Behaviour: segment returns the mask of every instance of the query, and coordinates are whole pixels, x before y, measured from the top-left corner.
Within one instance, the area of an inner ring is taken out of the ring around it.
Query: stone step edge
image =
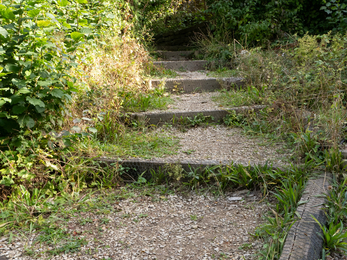
[[[167,61],[174,61],[178,60],[183,59],[183,58],[188,60],[193,57],[199,53],[199,51],[163,51],[159,50],[157,51],[153,51],[149,53],[152,55],[159,55],[159,57],[164,59]]]
[[[217,122],[221,120],[226,116],[234,111],[237,113],[256,112],[266,107],[266,105],[256,105],[254,106],[246,106],[230,108],[223,109],[190,111],[174,111],[158,113],[159,112],[151,112],[129,113],[131,119],[144,122],[151,125],[156,125],[171,121],[174,119],[180,120],[181,118],[185,118],[190,117],[194,118],[195,116],[202,115],[206,117],[214,117],[210,119],[213,122]]]
[[[209,78],[177,78],[159,79],[155,79],[149,80],[149,88],[155,88],[163,85],[168,92],[177,93],[183,92],[184,93],[210,92],[219,90],[223,88],[228,89],[235,87],[242,87],[245,83],[245,79],[240,77],[218,78]]]
[[[208,65],[208,61],[204,60],[179,60],[175,61],[154,61],[153,64],[154,66],[177,71],[191,71],[189,72],[196,71],[201,71],[206,70],[206,66]]]
[[[295,222],[291,227],[286,238],[280,259],[281,260],[316,260],[320,259],[323,246],[322,231],[319,225],[312,217],[313,216],[319,221],[321,225],[325,225],[327,220],[323,209],[326,198],[321,194],[326,194],[331,183],[332,175],[329,173],[322,173],[318,177],[309,179],[300,201],[304,203],[298,207],[296,212],[300,215],[300,219]]]
[[[164,159],[148,160],[139,158],[133,159],[107,158],[109,157],[100,157],[98,158],[94,158],[94,161],[107,164],[105,165],[120,165],[125,168],[129,179],[135,180],[140,175],[146,178],[152,178],[150,170],[157,171],[160,169],[169,169],[166,167],[173,167],[178,166],[182,168],[185,172],[195,171],[198,173],[203,171],[208,168],[215,167],[227,167],[231,165],[236,166],[243,165],[241,166],[247,167],[249,166],[253,168],[258,167],[263,167],[267,166],[273,169],[283,170],[286,168],[281,165],[263,163],[265,164],[253,164],[251,161],[247,164],[240,162],[223,161],[213,160],[184,160]]]

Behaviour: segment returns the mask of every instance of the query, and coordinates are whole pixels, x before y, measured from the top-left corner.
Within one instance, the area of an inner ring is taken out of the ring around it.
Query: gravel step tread
[[[250,138],[244,133],[242,129],[227,127],[220,124],[215,126],[201,127],[191,128],[184,132],[177,128],[173,127],[159,127],[154,131],[168,136],[179,141],[179,148],[174,155],[159,157],[146,158],[124,157],[120,159],[128,163],[127,167],[133,165],[137,167],[156,167],[168,163],[173,164],[178,163],[185,166],[192,165],[198,166],[201,165],[205,166],[226,165],[233,163],[245,165],[263,165],[272,163],[277,166],[289,163],[285,159],[291,157],[291,151],[285,148],[283,144],[279,143],[274,144],[264,143],[262,139]],[[117,158],[111,158],[103,157],[103,159],[107,159],[119,161]]]

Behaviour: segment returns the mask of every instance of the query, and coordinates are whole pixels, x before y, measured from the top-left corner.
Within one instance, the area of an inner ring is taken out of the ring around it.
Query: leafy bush
[[[320,0],[308,1],[298,1],[294,0],[286,1],[280,1],[270,0],[230,1],[220,0],[218,1],[208,1],[208,12],[210,15],[212,24],[211,28],[215,36],[223,37],[226,32],[232,32],[234,38],[256,45],[261,44],[266,44],[278,38],[281,38],[289,34],[295,34],[304,35],[304,33],[309,32],[314,34],[325,33],[334,28],[338,31],[344,31],[346,28],[346,18],[343,16],[346,11],[346,0],[337,1],[333,0],[324,1]]]
[[[110,2],[106,1],[84,0],[68,1],[64,0],[58,1],[51,0],[44,2],[38,0],[30,1],[25,0],[21,1],[6,1],[0,4],[0,38],[1,42],[0,53],[0,137],[15,136],[21,128],[47,128],[47,130],[61,126],[66,103],[71,100],[72,91],[77,91],[74,85],[75,78],[71,76],[71,69],[78,66],[77,60],[84,56],[82,50],[83,44],[95,45],[100,34],[108,28],[112,28],[114,33],[118,35],[123,27],[124,23],[121,19],[121,12],[126,10],[126,3],[120,0]]]

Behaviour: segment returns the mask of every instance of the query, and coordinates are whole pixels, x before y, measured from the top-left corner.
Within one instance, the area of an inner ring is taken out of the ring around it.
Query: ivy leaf
[[[73,40],[77,42],[81,40],[83,36],[83,34],[79,32],[72,32],[70,35]]]
[[[0,27],[0,34],[5,38],[9,37],[8,36],[8,34],[7,30],[2,27]]]
[[[31,104],[35,106],[43,107],[44,108],[45,106],[44,101],[43,103],[40,99],[29,97],[27,97],[26,100]]]

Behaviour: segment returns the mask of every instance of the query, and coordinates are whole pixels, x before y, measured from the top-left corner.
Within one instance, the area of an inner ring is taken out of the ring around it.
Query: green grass
[[[167,109],[168,105],[174,102],[164,88],[156,88],[145,93],[140,92],[138,93],[126,92],[126,91],[118,93],[122,100],[122,109],[126,112],[140,112],[157,109],[163,110]]]
[[[240,72],[236,70],[230,70],[226,68],[222,68],[214,71],[209,72],[206,76],[218,78],[227,77],[235,77],[240,76]]]
[[[257,88],[253,86],[249,86],[244,89],[240,89],[222,90],[218,96],[212,97],[212,100],[216,102],[225,107],[232,107],[245,106],[254,105],[269,104],[273,99],[273,93],[267,90],[266,86],[260,87],[262,88]]]
[[[177,72],[173,70],[170,69],[166,69],[162,67],[155,66],[151,66],[148,70],[148,76],[151,78],[174,78],[178,76]]]
[[[143,129],[143,131],[135,130],[127,128],[125,133],[121,135],[113,142],[102,142],[95,138],[94,137],[84,138],[82,142],[75,145],[75,148],[92,156],[99,155],[103,155],[119,157],[139,157],[148,159],[155,157],[160,157],[167,155],[175,154],[179,146],[179,140],[161,133],[156,133],[147,129]]]

